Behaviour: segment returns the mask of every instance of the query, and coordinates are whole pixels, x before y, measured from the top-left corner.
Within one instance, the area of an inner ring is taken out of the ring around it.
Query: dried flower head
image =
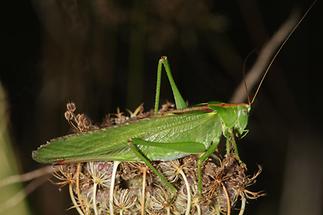
[[[86,172],[85,174],[89,176],[91,178],[92,182],[96,184],[101,187],[109,187],[111,183],[112,166],[112,162],[87,162],[86,164],[85,171]]]
[[[159,109],[159,113],[165,113],[170,111],[175,110],[175,105],[172,103],[168,101],[165,102],[167,103],[162,104],[162,106],[160,110]]]
[[[116,211],[120,214],[135,214],[132,212],[135,212],[136,208],[135,206],[137,202],[137,198],[136,194],[128,189],[117,189],[115,192],[114,200],[114,204],[116,208]],[[137,209],[138,211],[138,208]]]
[[[180,175],[181,175],[182,169],[182,167],[179,161],[180,160],[172,160],[174,161],[169,161],[161,162],[159,165],[160,168],[162,173],[166,176],[169,181],[173,183],[177,181],[178,180]]]
[[[75,183],[75,179],[74,177],[76,170],[76,165],[74,164],[67,164],[65,165],[60,165],[57,167],[55,168],[57,169],[53,174],[54,177],[60,181],[58,182],[55,183],[61,187],[63,187],[63,186]]]

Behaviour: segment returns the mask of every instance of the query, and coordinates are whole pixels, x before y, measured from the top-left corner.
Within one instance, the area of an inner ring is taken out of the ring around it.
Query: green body
[[[189,142],[198,142],[203,144],[205,150],[213,140],[218,142],[219,134],[221,131],[221,125],[216,114],[213,112],[210,113],[194,113],[163,116],[158,116],[144,119],[128,124],[112,127],[91,132],[82,133],[75,135],[67,136],[52,140],[46,145],[39,148],[34,154],[34,159],[40,162],[51,162],[63,161],[67,162],[72,161],[85,161],[94,160],[111,161],[115,160],[124,161],[139,161],[138,157],[131,151],[128,145],[128,141],[133,138],[139,138],[147,141],[164,143]],[[167,148],[160,148],[157,150],[153,147],[144,145],[137,147],[151,160],[172,160],[185,156]]]
[[[174,160],[195,152],[201,153],[207,150],[212,142],[219,143],[221,135],[226,129],[239,128],[243,133],[247,120],[245,116],[247,106],[240,106],[223,107],[217,106],[211,106],[202,111],[189,110],[178,113],[171,113],[164,115],[159,115],[114,127],[66,136],[51,140],[45,145],[41,146],[38,150],[33,153],[33,158],[37,161],[43,163],[65,162],[88,161],[111,161],[115,160],[124,161],[138,161],[139,159],[129,148],[128,141],[134,138],[139,138],[147,141],[161,143],[171,143],[175,144],[184,142],[189,143],[201,143],[192,150],[189,145],[187,149],[175,151],[174,148],[142,145],[137,147],[152,161],[159,160]],[[233,117],[230,112],[234,113]]]
[[[193,154],[198,154],[198,186],[200,194],[202,190],[202,167],[203,163],[217,148],[222,134],[226,139],[228,153],[233,149],[237,154],[237,148],[235,142],[235,136],[245,134],[250,106],[246,104],[228,104],[216,102],[204,103],[194,107],[188,108],[177,87],[173,79],[169,65],[166,57],[162,57],[159,62],[157,73],[157,81],[155,103],[155,113],[152,117],[107,128],[78,134],[70,135],[54,139],[43,145],[33,152],[33,158],[37,161],[43,163],[61,163],[76,162],[99,161],[140,161],[145,163],[161,180],[173,193],[176,191],[175,187],[152,165],[151,161],[161,160],[160,161],[172,160]],[[161,78],[161,74],[163,65],[164,67],[174,95],[177,110],[162,114],[158,113]]]

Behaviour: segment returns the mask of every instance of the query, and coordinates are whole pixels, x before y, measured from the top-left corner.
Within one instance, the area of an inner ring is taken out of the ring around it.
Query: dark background
[[[312,2],[305,1],[257,1],[253,0],[223,1],[190,0],[156,1],[61,0],[51,1],[34,0],[18,2],[6,1],[2,4],[1,59],[0,82],[7,93],[7,99],[8,107],[7,113],[10,117],[10,131],[21,172],[26,172],[42,166],[31,159],[31,151],[49,139],[69,133],[70,129],[64,118],[65,104],[70,101],[76,102],[79,112],[85,113],[95,122],[101,122],[106,113],[115,112],[117,107],[133,109],[144,101],[146,109],[153,108],[157,64],[159,56],[168,55],[175,79],[183,95],[191,104],[215,100],[229,101],[235,89],[243,78],[242,65],[248,54],[255,50],[247,62],[247,68],[251,67],[263,45],[287,18],[293,9],[298,8],[302,15]],[[286,44],[269,73],[252,108],[249,125],[249,134],[239,142],[241,156],[248,166],[251,174],[257,169],[257,163],[263,166],[263,172],[252,189],[265,191],[267,196],[251,202],[247,207],[247,214],[323,214],[323,197],[322,94],[322,25],[321,2],[318,2],[308,16]],[[74,210],[66,211],[71,204],[67,194],[48,182],[28,197],[31,214],[74,214]],[[172,99],[170,88],[164,78],[161,97],[163,101]]]

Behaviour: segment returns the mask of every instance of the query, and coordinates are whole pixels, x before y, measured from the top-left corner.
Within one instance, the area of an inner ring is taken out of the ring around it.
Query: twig
[[[15,206],[23,200],[27,195],[31,193],[37,188],[47,181],[49,179],[46,177],[41,177],[43,178],[39,178],[32,181],[24,188],[26,189],[21,190],[18,192],[12,197],[0,205],[0,213],[4,212],[6,210]]]
[[[298,22],[298,13],[293,12],[289,17],[261,50],[256,62],[236,89],[232,97],[231,102],[234,103],[240,103],[244,101],[247,97],[247,93],[245,89],[245,82],[250,90],[252,89],[259,80],[264,71],[271,65],[271,61],[275,55],[276,50],[284,43],[289,36],[291,32]]]
[[[0,181],[0,188],[8,185],[16,183],[21,182],[29,181],[36,178],[54,173],[56,170],[56,168],[52,166],[45,166],[45,167],[34,170],[24,174],[10,176]]]

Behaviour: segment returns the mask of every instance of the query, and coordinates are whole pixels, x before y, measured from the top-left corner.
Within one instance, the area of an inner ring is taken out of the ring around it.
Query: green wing
[[[33,159],[42,163],[87,161],[107,161],[111,160],[132,161],[138,160],[136,156],[131,151],[128,145],[128,141],[132,138],[141,138],[148,141],[165,143],[188,142],[196,142],[203,143],[206,149],[212,141],[218,141],[221,134],[221,124],[218,115],[214,112],[210,113],[192,113],[149,118],[141,120],[128,124],[121,125],[117,127],[111,127],[94,131],[70,135],[51,140],[47,144],[40,146],[37,150],[33,152]],[[155,148],[143,145],[138,147],[150,160],[166,160],[174,159],[180,156],[179,152],[166,148],[164,149],[159,147],[157,151]]]

